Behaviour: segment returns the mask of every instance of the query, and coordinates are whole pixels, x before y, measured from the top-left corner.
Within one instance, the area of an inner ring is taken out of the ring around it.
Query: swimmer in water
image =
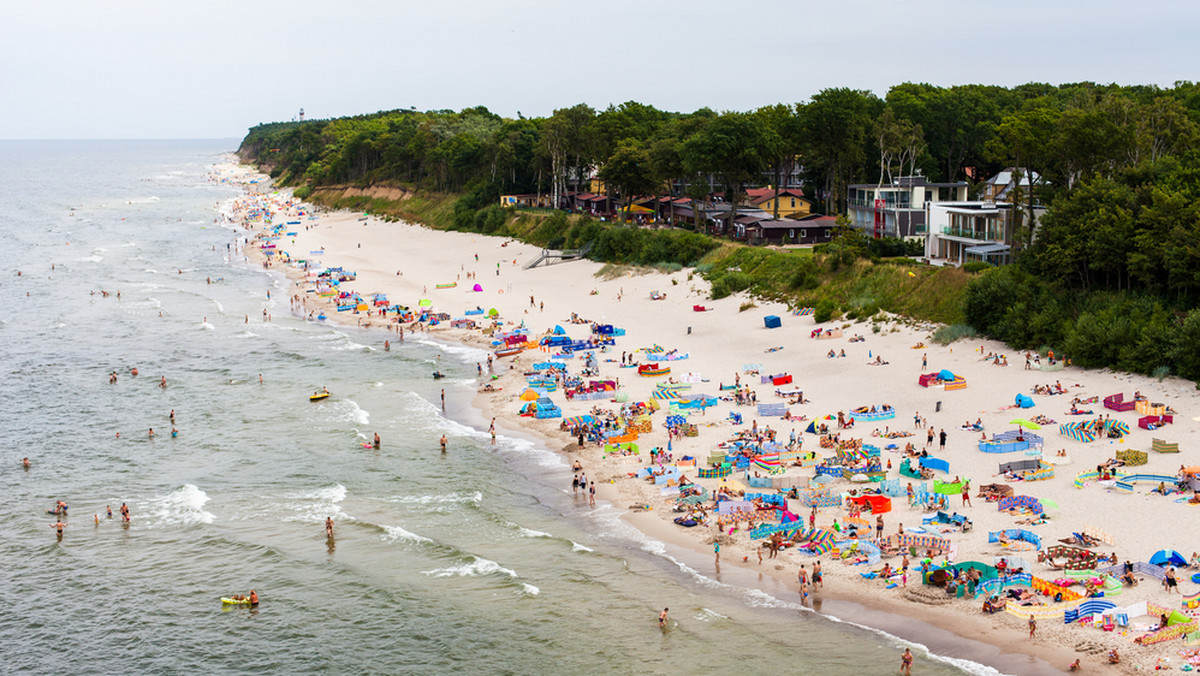
[[[664,608],[659,617],[659,626],[661,629],[665,629],[667,625],[669,608]]]
[[[325,524],[325,528],[326,532],[328,538],[332,539],[334,536],[334,523],[331,517],[327,517]]]
[[[22,461],[23,468],[27,470],[31,468],[31,462],[28,457],[24,457]]]
[[[160,385],[161,388],[166,388],[167,386],[165,376],[161,376]]]
[[[441,453],[445,453],[447,449],[447,438],[445,434],[443,434],[440,439]]]
[[[63,531],[66,526],[66,524],[59,521],[51,525],[51,527],[56,529],[58,539],[61,540],[63,536]]]

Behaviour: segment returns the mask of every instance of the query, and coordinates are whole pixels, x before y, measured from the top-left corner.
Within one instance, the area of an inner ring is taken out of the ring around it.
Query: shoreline
[[[1048,673],[1060,669],[1074,657],[1082,657],[1086,666],[1100,665],[1100,658],[1076,652],[1071,646],[1072,636],[1065,632],[1071,632],[1075,628],[1045,626],[1045,632],[1032,645],[1023,637],[1024,625],[1018,618],[1001,613],[1001,621],[978,615],[977,609],[973,615],[967,610],[967,606],[974,607],[975,601],[965,604],[957,602],[944,606],[917,605],[898,596],[884,594],[881,588],[854,580],[854,569],[835,566],[830,562],[826,579],[835,584],[829,591],[820,592],[826,600],[822,605],[829,605],[850,616],[845,619],[829,611],[829,616],[838,621],[855,621],[852,617],[865,617],[871,621],[858,623],[873,627],[878,623],[892,622],[900,633],[882,629],[903,639],[916,641],[928,645],[936,651],[938,646],[953,646],[954,640],[961,640],[959,633],[971,633],[973,637],[965,639],[977,645],[994,648],[998,653],[991,658],[999,663],[1019,663],[1023,655],[1031,655],[1043,661],[1035,665]],[[570,450],[576,444],[560,432],[556,433],[557,421],[534,421],[518,417],[514,412],[513,398],[523,387],[522,368],[515,368],[503,373],[497,381],[504,389],[495,394],[478,393],[470,399],[470,407],[482,414],[481,419],[485,421],[493,414],[502,428],[520,429],[524,435],[530,435],[540,440],[546,449],[566,457],[568,463],[577,457],[584,463],[585,470],[591,479],[600,479],[596,498],[608,502],[619,510],[621,504],[633,501],[650,501],[656,497],[645,490],[646,485],[623,478],[624,472],[629,466],[614,466],[606,463],[597,447],[589,445],[583,449]],[[694,283],[690,276],[684,280],[685,272],[667,276],[643,275],[636,277],[621,277],[614,280],[601,280],[587,276],[580,285],[579,271],[570,271],[571,283],[561,285],[569,288],[560,289],[560,297],[565,292],[566,296],[581,304],[587,286],[604,288],[607,296],[607,305],[598,306],[600,317],[590,316],[597,321],[609,321],[606,311],[616,314],[623,306],[612,303],[613,286],[618,286],[616,303],[621,303],[622,296],[626,296],[625,285],[645,287],[649,281],[650,285],[668,289],[669,294],[690,296],[685,303],[703,304],[720,307],[718,314],[727,315],[733,313],[732,308],[742,299],[731,298],[716,302],[707,300],[703,282]],[[508,291],[508,299],[499,294],[490,298],[497,306],[502,299],[511,307],[502,311],[502,316],[531,321],[537,318],[544,324],[545,318],[535,307],[535,314],[530,314],[526,308],[526,314],[511,309],[514,299],[518,307],[523,303],[523,293],[514,290],[513,276],[521,276],[516,261],[529,258],[530,248],[517,243],[511,252],[496,252],[497,248],[510,246],[497,238],[491,238],[465,233],[445,233],[425,230],[434,247],[454,250],[467,243],[480,250],[492,250],[493,256],[498,253],[504,257],[496,263],[496,274],[506,286],[497,291]],[[622,519],[643,533],[671,547],[676,547],[683,551],[685,556],[694,557],[696,561],[702,561],[707,556],[703,540],[691,534],[698,531],[709,534],[708,530],[681,531],[667,525],[667,521],[654,512],[662,513],[666,500],[655,500],[655,510],[650,513],[635,513],[623,515]],[[419,292],[421,297],[436,298],[436,289],[431,293],[430,286],[436,286],[440,278],[418,273],[424,283],[412,282],[412,273],[397,275],[392,286],[413,295],[393,301],[405,304],[413,304],[413,299],[417,294],[417,286],[422,287]],[[488,346],[477,334],[457,329],[435,329],[427,334],[430,338],[486,350]],[[781,570],[770,570],[764,571],[771,579],[770,584],[773,589],[794,591],[794,566],[804,560],[789,553],[788,566]],[[687,332],[677,331],[675,337],[664,336],[663,331],[655,333],[656,338],[681,342],[694,335],[711,339],[721,328],[703,324],[709,313],[695,316],[696,332],[692,332],[693,326],[689,325]],[[735,568],[749,574],[763,574],[763,570],[756,568],[753,549],[746,542],[735,542],[726,548],[730,560],[740,556],[750,557],[749,566],[729,565],[732,561],[727,560],[727,568]],[[903,333],[899,343],[894,336],[872,336],[871,345],[877,345],[877,338],[891,338],[888,354],[893,361],[899,361],[894,355],[899,352],[897,348],[912,337],[923,337],[924,332],[900,327],[893,324],[888,333]],[[904,625],[908,618],[917,619],[946,634],[947,638],[926,644],[918,631],[916,636],[906,635],[913,627]],[[356,214],[341,214],[338,221],[337,215],[323,214],[321,221],[335,220],[328,228],[367,228],[372,225],[384,225],[376,223],[361,223],[355,219]],[[343,249],[340,254],[349,260],[348,267],[369,265],[370,254],[360,254],[356,251]],[[687,450],[703,454],[699,449],[705,446],[700,440],[712,436],[707,429],[702,429],[700,438],[695,441],[680,439],[677,443],[682,448],[686,443]],[[284,274],[292,283],[289,288],[296,290],[298,282],[307,278],[302,272],[289,266],[284,268]],[[755,308],[754,317],[773,311],[777,314],[783,314],[780,307],[765,304],[763,308]],[[1044,377],[1057,377],[1066,380],[1084,372],[1072,369],[1065,372],[1045,375]],[[665,437],[656,430],[651,440],[642,442],[644,447],[653,444],[665,445]],[[379,328],[378,322],[369,318],[364,322],[361,315],[356,323],[359,328]],[[589,407],[563,404],[564,415],[577,414]],[[482,276],[474,276],[480,283],[491,287],[491,280],[487,276],[491,269],[489,264]],[[645,313],[632,317],[625,323],[613,320],[620,326],[647,320]],[[1085,636],[1075,636],[1076,642],[1095,639],[1099,630],[1083,630],[1091,633]],[[977,485],[990,482],[989,478],[973,473],[963,473],[972,477]],[[1093,372],[1092,376],[1110,375],[1115,378],[1127,381],[1135,379],[1131,376]],[[1126,659],[1119,668],[1123,672],[1133,668],[1136,663],[1134,659]],[[451,305],[443,306],[449,312],[456,302],[458,309],[474,298],[463,300],[451,301]],[[818,413],[829,412],[810,406],[802,410],[815,418]],[[930,399],[916,403],[924,410],[931,410],[934,402]],[[420,226],[386,224],[387,228],[407,228],[409,233]],[[910,402],[897,402],[901,415],[908,411]],[[949,399],[955,395],[951,393],[942,394],[939,390],[937,394],[939,407],[943,399]],[[522,355],[512,361],[528,366],[528,355]],[[554,266],[559,272],[568,273],[561,266],[582,266],[578,262]],[[554,275],[538,275],[543,285],[548,279],[557,282]],[[377,273],[367,284],[381,284],[382,278]],[[864,323],[853,326],[850,330],[870,331]],[[947,349],[931,345],[927,351],[945,353]],[[694,567],[698,573],[711,576],[700,563]],[[305,304],[300,311],[302,317],[315,308]],[[623,348],[635,346],[631,340],[624,340],[617,346]],[[1064,490],[1069,478],[1059,477],[1056,481]],[[849,404],[844,397],[834,408],[846,408]],[[1047,434],[1047,449],[1052,443],[1059,446],[1059,438],[1050,439]],[[989,341],[984,342],[992,350],[1005,349]],[[800,320],[787,315],[783,315],[790,324],[796,324]],[[1069,475],[1083,467],[1067,467],[1065,474]],[[985,529],[977,525],[974,535],[977,539]],[[535,289],[538,280],[527,281],[521,279],[520,284],[528,283]],[[1027,663],[1021,667],[1023,674],[1034,666]],[[814,341],[819,350],[828,344],[823,341]],[[959,343],[960,353],[969,349],[967,345]],[[375,247],[368,243],[368,251],[379,254]],[[721,416],[714,411],[711,417],[714,423]],[[307,230],[296,239],[305,240],[304,235],[314,234]],[[337,311],[330,311],[329,317],[339,319]],[[949,425],[946,415],[941,415],[940,422]],[[706,386],[710,392],[716,389],[710,381]],[[696,362],[680,362],[679,366],[686,367]],[[324,241],[319,250],[330,252],[333,248],[326,249]],[[910,359],[918,354],[899,353]],[[806,392],[817,392],[817,388],[805,387]],[[802,377],[815,380],[813,372]],[[554,315],[562,322],[561,309]],[[507,265],[509,253],[513,256],[511,266]],[[653,324],[654,316],[653,308],[648,318]],[[816,445],[809,436],[804,443]],[[814,371],[824,364],[818,361],[814,366]],[[1005,390],[1004,398],[1011,398],[1011,392]],[[253,247],[248,247],[248,255],[256,251]],[[537,273],[545,272],[546,268],[530,271]],[[976,517],[977,510],[968,513],[972,518]],[[824,514],[835,510],[823,510],[823,519],[828,518]],[[596,269],[596,265],[588,262],[584,264]],[[891,516],[900,517],[903,512],[896,512]],[[790,351],[795,346],[788,342],[787,346]],[[744,352],[747,356],[754,354],[748,349]],[[778,597],[778,592],[764,590]],[[497,360],[497,365],[502,365],[505,360]],[[839,346],[845,345],[845,341],[837,341]],[[468,252],[462,251],[461,256],[469,256]],[[1122,387],[1129,389],[1129,384],[1122,383]],[[952,354],[955,346],[951,346],[948,351]],[[304,245],[297,250],[309,250]],[[770,396],[763,396],[764,400],[770,401]],[[896,429],[905,427],[901,422]],[[916,516],[910,516],[907,520],[912,521]],[[359,279],[366,281],[364,273]],[[1072,447],[1072,454],[1076,455],[1076,449]],[[345,247],[355,246],[346,242]],[[795,347],[804,348],[796,342]],[[882,354],[884,349],[876,347]],[[642,331],[641,338],[648,332]],[[1001,458],[1006,461],[1015,458]],[[812,318],[807,318],[810,326]],[[712,541],[710,536],[704,541]],[[1043,632],[1043,627],[1039,627],[1039,632]],[[397,335],[392,332],[391,339]],[[1006,412],[1007,416],[1016,415]],[[402,264],[408,266],[408,260]],[[459,270],[465,270],[464,264]],[[692,288],[680,291],[684,287]],[[562,397],[556,397],[556,403]],[[720,573],[715,579],[720,580]],[[461,276],[457,281],[461,284]],[[591,314],[589,310],[584,316]]]

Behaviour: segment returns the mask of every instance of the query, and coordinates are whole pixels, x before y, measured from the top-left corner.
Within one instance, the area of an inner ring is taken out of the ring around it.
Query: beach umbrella
[[[432,305],[432,301],[429,299],[420,299],[418,305],[420,307],[429,307]]]
[[[1043,507],[1047,509],[1058,509],[1059,507],[1056,501],[1048,498],[1043,498],[1039,500]]]
[[[814,477],[813,481],[814,483],[825,484],[834,481],[834,477],[830,475],[826,474],[821,474]]]
[[[494,308],[492,308],[488,310],[487,315],[494,318],[499,316],[499,311]]]
[[[1038,424],[1023,418],[1018,418],[1016,419],[1010,420],[1008,424],[1017,425],[1017,426],[1032,430],[1040,430],[1042,426]]]
[[[520,400],[525,401],[533,401],[538,399],[540,395],[536,390],[531,388],[526,390],[519,396]]]

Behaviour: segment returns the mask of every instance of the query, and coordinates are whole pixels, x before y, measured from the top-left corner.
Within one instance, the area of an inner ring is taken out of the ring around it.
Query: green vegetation
[[[771,105],[754,111],[672,113],[631,101],[599,112],[581,103],[538,119],[505,119],[481,107],[456,111],[395,110],[343,119],[259,125],[251,129],[238,152],[302,195],[331,206],[358,209],[444,228],[508,236],[555,249],[592,245],[591,258],[626,265],[693,266],[712,283],[715,298],[741,291],[816,308],[817,318],[867,319],[882,311],[964,326],[962,336],[974,330],[1022,349],[1054,345],[1080,364],[1200,379],[1200,246],[1200,85],[1183,81],[1170,88],[1082,83],[1057,86],[1035,83],[1009,88],[980,85],[944,87],[913,83],[897,84],[882,99],[869,92],[843,88],[823,90],[804,103]],[[961,180],[1015,167],[1042,180],[1016,187],[1008,199],[1021,207],[1013,243],[1016,265],[994,269],[976,263],[959,270],[926,268],[901,257],[917,253],[908,242],[868,239],[844,230],[829,244],[805,253],[744,248],[709,237],[698,215],[688,229],[642,229],[539,209],[504,209],[498,205],[501,194],[531,194],[556,207],[567,191],[588,191],[596,171],[617,198],[653,194],[732,203],[728,231],[745,187],[779,182],[799,167],[806,193],[817,197],[816,212],[843,213],[850,182],[887,182],[918,171],[933,181]],[[1035,229],[1032,216],[1038,202],[1051,208]]]

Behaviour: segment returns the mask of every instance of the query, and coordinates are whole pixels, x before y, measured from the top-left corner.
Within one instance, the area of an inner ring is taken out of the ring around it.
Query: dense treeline
[[[631,101],[599,112],[583,104],[557,110],[548,117],[507,119],[480,108],[452,111],[396,110],[349,118],[260,125],[250,130],[240,150],[286,184],[308,186],[396,184],[463,195],[453,214],[454,227],[500,233],[508,216],[495,206],[501,193],[538,193],[556,203],[563,192],[587,188],[586,179],[597,171],[615,197],[665,193],[708,201],[716,191],[735,196],[751,185],[780,184],[797,173],[819,212],[842,214],[850,182],[885,182],[919,172],[933,180],[981,180],[1007,166],[1038,174],[1042,181],[1009,197],[1024,208],[1014,242],[1018,264],[983,274],[965,292],[964,314],[973,328],[1020,348],[1058,346],[1083,364],[1200,378],[1200,361],[1189,337],[1200,337],[1200,216],[1200,85],[1184,81],[1170,88],[1092,84],[946,87],[908,83],[893,87],[883,98],[856,89],[826,89],[803,103],[769,106],[748,112],[669,112]],[[717,245],[711,240],[646,235],[591,223],[565,226],[553,241],[598,240],[605,260],[691,264]],[[845,262],[836,246],[816,259],[821,266]],[[1051,207],[1036,228],[1030,226],[1035,202]],[[744,279],[732,278],[722,288],[743,286]]]

